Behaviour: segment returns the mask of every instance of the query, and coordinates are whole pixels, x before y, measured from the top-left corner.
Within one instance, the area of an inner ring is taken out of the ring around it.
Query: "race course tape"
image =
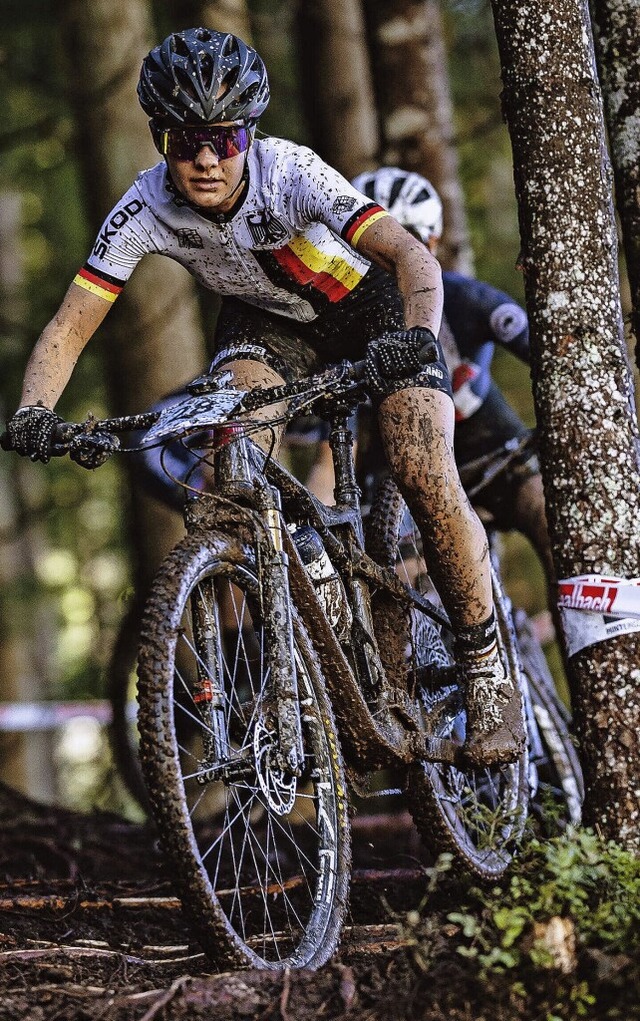
[[[563,580],[558,583],[558,605],[562,618],[568,654],[573,655],[585,647],[628,633],[640,631],[640,578],[626,579],[596,575],[584,575]]]
[[[0,702],[0,732],[22,732],[54,730],[63,726],[73,719],[80,717],[89,717],[104,725],[109,724],[113,718],[111,704],[106,700],[89,700],[85,701]],[[136,715],[136,702],[128,702],[126,709],[127,720],[134,720]]]

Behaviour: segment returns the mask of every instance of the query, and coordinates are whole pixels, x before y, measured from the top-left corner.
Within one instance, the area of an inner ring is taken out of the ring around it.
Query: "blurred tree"
[[[269,107],[261,119],[260,126],[264,132],[293,139],[301,144],[313,144],[301,97],[300,78],[304,73],[300,66],[295,25],[298,0],[248,0],[254,42],[267,67],[271,95]]]
[[[443,265],[469,274],[473,273],[473,260],[455,144],[453,109],[448,76],[448,65],[439,0],[364,0],[364,9],[370,36],[377,103],[381,121],[382,141],[380,162],[417,171],[431,180],[442,197],[446,227],[438,256]]]
[[[639,50],[640,30],[640,6],[636,0],[591,0],[591,6],[596,48],[615,179],[617,208],[620,216],[627,271],[631,290],[632,310],[632,325],[636,343],[636,362],[640,368],[640,58]]]
[[[76,113],[87,203],[95,229],[133,181],[138,171],[158,161],[144,118],[135,93],[141,59],[153,43],[149,0],[137,0],[115,7],[106,0],[95,0],[89,6],[79,0],[65,0],[59,5],[66,29],[69,83]],[[137,269],[102,331],[109,338],[105,346],[112,410],[119,413],[140,409],[158,396],[173,389],[203,369],[205,354],[194,287],[186,272],[168,259],[147,259]],[[141,494],[134,474],[132,478],[132,543],[138,562],[138,582],[145,585],[162,555],[176,540],[181,528],[175,516]]]
[[[314,147],[325,160],[349,178],[364,170],[374,168],[378,163],[379,136],[365,31],[360,0],[345,4],[340,0],[316,0],[312,4],[299,0],[297,7],[297,34],[299,42],[299,76],[303,99],[312,133]]]
[[[170,21],[166,33],[200,25],[220,31],[228,32],[237,35],[246,41],[251,41],[251,30],[246,0],[169,0],[164,4]]]
[[[564,579],[592,574],[631,579],[640,576],[640,541],[638,436],[621,314],[617,262],[617,239],[611,193],[611,178],[595,64],[587,0],[492,0],[504,82],[503,107],[512,140],[528,312],[531,326],[534,393],[541,440],[542,467],[557,577]],[[568,671],[587,789],[585,819],[609,836],[640,850],[638,819],[640,705],[639,632],[606,637],[605,618],[576,609],[565,613],[569,646]]]
[[[51,654],[53,643],[53,624],[48,596],[42,590],[34,591],[33,581],[37,559],[48,542],[44,521],[29,513],[29,486],[25,464],[13,457],[3,473],[2,502],[0,509],[0,694],[0,700],[12,703],[39,701],[51,694]],[[0,773],[4,781],[26,793],[34,793],[44,800],[53,801],[56,793],[55,775],[51,768],[52,756],[52,734],[46,730],[29,736],[17,731],[0,734]],[[4,315],[18,322],[23,317],[24,256],[22,242],[22,197],[18,192],[0,192],[0,292]],[[29,613],[25,614],[25,599],[15,597],[20,590],[29,594]],[[4,420],[4,409],[0,399],[0,418]]]

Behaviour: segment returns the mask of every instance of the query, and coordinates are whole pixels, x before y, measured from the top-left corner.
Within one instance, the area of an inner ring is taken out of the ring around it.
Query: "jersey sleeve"
[[[524,362],[529,363],[530,359],[528,318],[525,310],[508,295],[485,284],[486,292],[483,297],[488,318],[488,327],[492,340],[509,350]]]
[[[145,229],[146,203],[134,185],[107,216],[95,241],[93,249],[86,262],[76,275],[74,283],[110,302],[114,302],[140,260],[144,255],[156,250],[149,231]]]
[[[296,172],[291,177],[295,190],[294,208],[300,221],[298,226],[302,229],[315,222],[321,222],[355,249],[365,230],[381,219],[388,216],[388,212],[355,189],[340,173],[325,163],[312,151],[303,147],[298,147],[295,159]]]

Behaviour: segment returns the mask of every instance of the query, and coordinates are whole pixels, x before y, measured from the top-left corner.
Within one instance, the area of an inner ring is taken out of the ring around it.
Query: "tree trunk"
[[[378,129],[368,52],[360,0],[316,0],[313,4],[300,0],[297,11],[297,20],[300,49],[300,79],[314,146],[323,158],[348,178],[376,166],[379,143]]]
[[[502,67],[503,107],[512,140],[527,302],[531,330],[533,382],[551,538],[558,578],[595,574],[630,579],[640,575],[639,471],[636,450],[638,435],[632,399],[632,386],[623,336],[617,268],[617,242],[601,102],[595,70],[587,0],[492,0]],[[639,849],[640,731],[640,638],[637,632],[601,640],[601,632],[595,641],[569,657],[568,667],[587,789],[585,818],[608,835]],[[588,621],[604,627],[606,619],[575,609],[573,615],[582,636]]]
[[[416,171],[430,179],[442,197],[444,211],[444,233],[438,256],[444,267],[471,274],[473,270],[473,259],[458,168],[457,154],[454,142],[453,110],[448,77],[447,59],[439,0],[364,0],[364,8],[371,40],[375,86],[382,127],[381,162]]]
[[[617,206],[622,226],[623,244],[631,292],[632,308],[632,326],[636,341],[636,361],[640,367],[640,231],[640,63],[638,45],[640,37],[640,7],[637,0],[593,0],[591,5],[599,70],[602,87],[615,178]]]
[[[265,63],[268,72],[271,96],[269,106],[259,125],[265,132],[292,139],[301,144],[315,145],[303,105],[302,91],[306,74],[300,73],[299,33],[297,29],[297,13],[299,0],[249,0],[250,15],[254,44]]]
[[[138,171],[158,161],[144,115],[137,102],[136,87],[141,60],[152,44],[149,3],[139,0],[115,6],[107,0],[94,0],[88,5],[80,0],[64,0],[61,9],[67,28],[68,50],[72,61],[71,86],[79,124],[85,188],[92,227],[97,230],[105,215],[132,183]],[[109,338],[105,346],[113,412],[140,410],[154,399],[202,371],[205,357],[194,287],[185,271],[169,259],[145,259],[135,272],[101,332]],[[181,530],[177,517],[141,495],[132,477],[133,545],[139,560],[139,581],[145,584],[163,554],[175,541]]]
[[[52,624],[54,615],[50,597],[40,589],[32,591],[37,559],[46,551],[46,527],[30,505],[30,487],[34,484],[27,465],[14,455],[5,458],[1,475],[0,506],[0,701],[23,703],[43,700],[52,695],[51,663],[54,640]],[[44,801],[54,801],[57,791],[53,755],[54,740],[51,731],[25,733],[17,730],[0,734],[0,775],[3,781],[25,793]],[[17,193],[1,192],[0,197],[0,296],[7,321],[20,322],[25,319],[24,296],[24,261],[21,241],[22,225],[22,197]],[[7,410],[0,400],[0,421],[4,422]]]

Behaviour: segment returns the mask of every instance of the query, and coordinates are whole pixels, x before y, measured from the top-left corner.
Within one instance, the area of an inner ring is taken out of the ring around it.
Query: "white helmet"
[[[353,186],[392,214],[397,221],[427,244],[431,238],[439,239],[443,230],[442,203],[436,190],[428,180],[417,173],[405,171],[395,167],[384,167],[374,171],[360,174],[352,182]]]

